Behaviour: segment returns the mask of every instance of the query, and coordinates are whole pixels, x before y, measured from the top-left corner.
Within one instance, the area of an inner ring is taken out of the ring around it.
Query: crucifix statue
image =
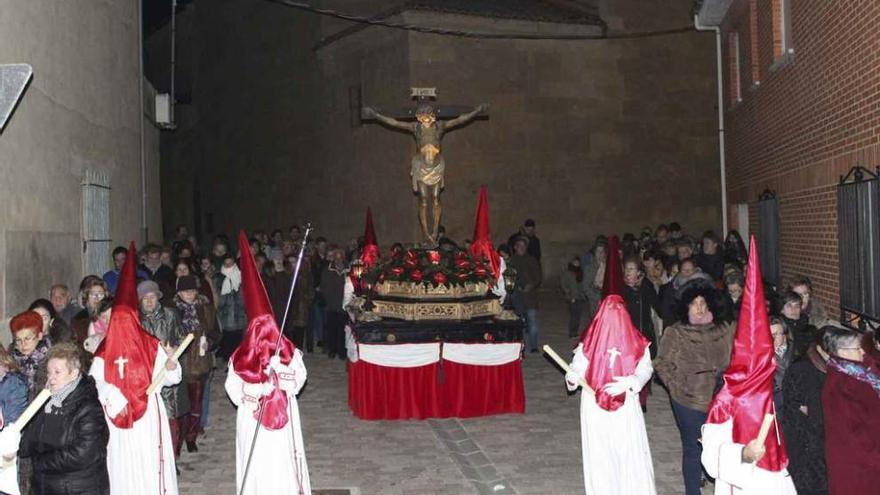
[[[412,97],[418,101],[415,109],[402,112],[382,112],[372,107],[363,107],[362,120],[376,120],[390,127],[411,133],[416,141],[416,155],[412,158],[411,167],[412,188],[419,198],[419,220],[423,234],[429,243],[436,245],[442,210],[439,196],[445,185],[444,180],[445,162],[441,153],[441,140],[446,131],[468,123],[488,110],[488,105],[481,104],[474,108],[465,109],[457,106],[448,106],[438,109],[432,102],[436,97],[436,88],[412,88]],[[432,222],[428,222],[428,211],[430,201],[432,209]],[[413,118],[415,122],[406,122]]]

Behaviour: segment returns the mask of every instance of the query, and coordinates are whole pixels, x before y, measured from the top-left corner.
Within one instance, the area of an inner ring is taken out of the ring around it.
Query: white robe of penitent
[[[650,379],[654,371],[647,348],[634,373],[639,389],[627,389],[625,403],[615,411],[609,411],[600,407],[592,393],[582,390],[580,410],[582,459],[586,495],[656,495],[652,459],[638,394],[641,389]],[[575,350],[571,367],[573,372],[581,377],[585,376],[589,363],[580,344]]]
[[[790,475],[786,469],[777,472],[765,470],[754,463],[742,463],[742,450],[745,445],[736,443],[732,440],[732,418],[720,424],[707,423],[702,426],[702,451],[701,460],[706,472],[716,480],[714,494],[719,495],[796,495],[796,490]]]
[[[175,460],[171,434],[165,406],[160,394],[161,387],[149,396],[147,407],[142,417],[133,423],[130,429],[119,428],[110,420],[127,405],[127,400],[119,388],[105,381],[105,363],[103,358],[95,357],[89,372],[95,381],[100,401],[104,408],[110,435],[107,451],[107,463],[111,495],[177,495],[178,491]],[[182,380],[181,368],[179,364],[175,369],[165,372],[162,387],[177,385]],[[168,357],[164,349],[159,344],[152,375],[154,381],[164,367]]]
[[[282,365],[278,375],[281,388],[287,393],[288,405],[288,422],[279,430],[270,430],[261,425],[259,431],[244,490],[240,488],[257,423],[255,412],[258,408],[260,396],[269,391],[267,383],[251,384],[244,381],[234,370],[230,360],[225,387],[230,400],[237,406],[236,437],[236,480],[237,492],[246,495],[309,495],[311,491],[296,395],[306,382],[307,374],[300,349],[296,349],[289,366]]]

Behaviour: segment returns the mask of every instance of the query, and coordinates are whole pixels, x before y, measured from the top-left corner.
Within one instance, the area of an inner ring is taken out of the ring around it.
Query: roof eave
[[[730,7],[734,0],[702,0],[699,4],[698,10],[696,12],[697,22],[703,26],[720,26]]]

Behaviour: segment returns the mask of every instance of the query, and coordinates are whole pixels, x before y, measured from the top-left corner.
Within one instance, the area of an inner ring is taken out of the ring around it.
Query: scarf
[[[224,275],[224,280],[221,289],[221,295],[226,295],[238,291],[241,283],[241,273],[239,268],[235,265],[228,267],[223,266],[221,269],[221,274]]]
[[[833,357],[827,362],[829,368],[844,374],[871,386],[880,399],[880,376],[863,364]]]
[[[184,334],[193,333],[199,330],[200,324],[197,311],[200,301],[197,299],[191,304],[187,303],[177,296],[174,300],[176,306],[181,316],[181,325],[184,331]]]
[[[33,392],[35,385],[34,381],[38,367],[45,362],[47,357],[50,345],[48,341],[48,336],[43,336],[32,353],[28,355],[23,354],[14,347],[10,353],[18,364],[22,373],[27,379],[29,390]]]
[[[699,317],[695,317],[689,314],[688,318],[691,325],[705,325],[713,323],[713,315],[711,311],[706,311],[703,315]]]
[[[64,400],[73,392],[80,382],[83,376],[80,373],[76,378],[56,391],[52,392],[50,398],[44,407],[44,413],[52,413],[54,409],[60,409]]]

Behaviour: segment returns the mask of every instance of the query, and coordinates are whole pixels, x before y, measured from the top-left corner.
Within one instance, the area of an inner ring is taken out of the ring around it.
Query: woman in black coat
[[[805,356],[791,365],[785,374],[782,391],[784,397],[781,415],[781,422],[790,462],[788,468],[798,493],[804,495],[828,495],[828,489],[825,458],[824,429],[824,418],[822,402],[822,392],[826,376],[828,355],[821,345],[815,343],[808,348]]]
[[[64,343],[51,347],[48,356],[48,387],[53,395],[27,427],[22,438],[19,456],[32,458],[33,465],[32,494],[37,495],[109,495],[109,482],[106,460],[109,432],[93,379],[81,373],[80,353],[74,344]]]

